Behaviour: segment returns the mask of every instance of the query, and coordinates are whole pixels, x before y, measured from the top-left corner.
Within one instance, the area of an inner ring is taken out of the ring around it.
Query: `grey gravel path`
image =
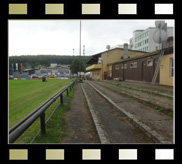
[[[79,143],[83,144],[88,143],[100,143],[93,121],[84,97],[82,89],[80,84],[77,84],[76,87],[74,94],[74,96],[71,102],[71,106],[70,110],[65,113],[66,127],[65,125],[66,136],[62,141],[61,143],[71,143],[75,144]]]

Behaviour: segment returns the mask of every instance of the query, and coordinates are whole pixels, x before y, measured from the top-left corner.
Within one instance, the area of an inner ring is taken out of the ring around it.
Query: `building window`
[[[149,59],[148,61],[147,59],[147,66],[153,66],[153,59]]]
[[[127,69],[127,64],[124,64],[124,69]]]
[[[115,65],[115,70],[119,70],[119,65]]]
[[[171,69],[170,73],[170,77],[174,77],[174,63],[173,58],[170,58],[170,69]]]
[[[130,63],[130,68],[133,68],[133,63]]]
[[[137,68],[137,62],[134,62],[133,64],[133,68]]]
[[[121,69],[123,69],[123,63],[121,66]]]

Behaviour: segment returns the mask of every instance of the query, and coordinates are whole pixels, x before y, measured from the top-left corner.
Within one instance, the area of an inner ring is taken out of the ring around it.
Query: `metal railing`
[[[12,143],[16,141],[31,125],[40,117],[40,124],[41,132],[44,136],[46,133],[45,126],[47,122],[45,122],[45,112],[52,103],[57,100],[58,97],[60,97],[60,104],[63,105],[63,93],[66,91],[68,97],[70,88],[70,92],[73,87],[75,83],[75,79],[71,84],[68,85],[64,88],[59,91],[54,95],[37,108],[20,121],[12,127],[9,130],[9,143]],[[50,118],[49,116],[49,118],[48,121]],[[52,117],[52,114],[51,115]]]

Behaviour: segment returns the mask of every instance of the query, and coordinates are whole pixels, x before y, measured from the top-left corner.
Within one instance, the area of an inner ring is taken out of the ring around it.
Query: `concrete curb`
[[[82,85],[81,83],[81,85],[82,89],[88,105],[90,112],[92,116],[92,118],[94,122],[94,124],[96,128],[98,134],[101,144],[105,144],[109,143],[109,142],[104,134],[104,132],[100,125],[97,117],[94,111],[94,109],[91,103],[90,102],[90,101]]]
[[[91,87],[103,97],[111,104],[117,109],[128,117],[131,122],[133,123],[141,130],[150,138],[156,143],[169,144],[171,143],[167,141],[165,141],[165,139],[161,136],[154,130],[153,130],[142,122],[137,119],[131,114],[120,107],[112,101],[112,100],[102,93],[96,88],[91,84],[88,83]]]

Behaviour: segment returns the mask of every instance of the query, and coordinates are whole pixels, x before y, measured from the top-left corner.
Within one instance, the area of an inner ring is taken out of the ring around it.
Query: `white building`
[[[136,30],[133,32],[133,36],[130,40],[130,49],[135,50],[143,51],[147,52],[151,52],[155,51],[159,49],[159,44],[155,42],[154,43],[153,36],[155,31],[159,29],[155,27],[150,27],[144,30]],[[169,37],[173,36],[173,27],[167,27],[167,37]]]
[[[57,63],[56,62],[52,62],[51,64],[50,62],[50,67],[54,68],[57,67]]]
[[[71,73],[70,69],[70,65],[57,65],[57,63],[55,67],[55,65],[50,65],[50,67],[45,68],[41,68],[41,69],[36,71],[35,74],[41,76],[48,75],[46,76],[50,76],[65,77],[69,77],[70,75],[70,71]]]

